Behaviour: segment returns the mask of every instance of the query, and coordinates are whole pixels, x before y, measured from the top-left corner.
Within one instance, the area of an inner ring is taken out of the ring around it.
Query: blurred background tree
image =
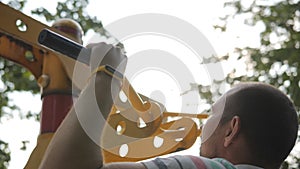
[[[234,8],[235,10],[234,14],[225,16],[223,20],[227,20],[231,17],[235,17],[239,15],[247,16],[244,21],[247,25],[254,26],[262,23],[264,26],[264,30],[260,34],[260,48],[236,48],[236,53],[239,54],[240,58],[246,58],[248,67],[247,66],[248,75],[239,77],[229,76],[227,81],[232,84],[235,80],[240,81],[249,81],[249,80],[265,82],[274,85],[289,95],[299,110],[300,102],[300,92],[299,88],[300,82],[300,70],[298,66],[300,62],[300,14],[300,1],[296,1],[292,0],[276,2],[277,1],[252,0],[250,4],[248,0],[247,5],[243,5],[243,1],[234,1],[225,3],[225,7],[230,8]],[[218,27],[226,31],[226,22],[225,24]]]
[[[262,32],[260,34],[260,46],[257,48],[245,47],[241,48],[237,47],[233,53],[238,56],[238,59],[245,61],[247,74],[241,75],[237,75],[235,68],[227,75],[226,82],[232,85],[244,81],[259,81],[274,85],[289,96],[293,100],[298,112],[300,109],[300,70],[298,67],[300,63],[300,0],[281,0],[277,1],[255,0],[235,0],[224,3],[224,7],[233,12],[220,18],[223,22],[214,27],[226,33],[228,24],[233,19],[237,17],[243,18],[244,23],[252,27],[259,25],[264,27]],[[295,154],[291,154],[288,161],[283,164],[281,168],[300,168],[300,159],[299,150]],[[227,57],[231,57],[229,53]]]
[[[225,62],[232,58],[236,58],[238,63],[244,63],[246,72],[241,74],[233,65],[231,71],[224,76],[227,78],[214,81],[212,85],[205,86],[198,84],[191,84],[191,90],[198,90],[201,97],[209,104],[213,103],[215,97],[219,97],[224,91],[219,89],[226,85],[232,86],[241,82],[254,81],[264,82],[273,85],[288,95],[293,100],[297,110],[300,123],[300,117],[299,113],[300,109],[300,70],[298,67],[300,63],[300,0],[281,0],[277,1],[259,0],[233,0],[224,3],[224,8],[228,13],[221,16],[219,22],[214,27],[217,31],[225,33],[229,31],[228,27],[233,22],[241,21],[245,24],[253,28],[253,33],[256,26],[264,27],[258,36],[260,36],[260,42],[259,47],[235,47],[234,51],[230,51],[224,56],[213,56],[205,60],[204,63],[210,63]],[[296,169],[300,168],[300,155],[299,150],[295,150],[282,165],[281,169]],[[300,144],[299,135],[296,144]]]

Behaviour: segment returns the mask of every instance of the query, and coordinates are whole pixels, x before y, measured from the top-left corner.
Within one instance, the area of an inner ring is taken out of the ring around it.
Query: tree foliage
[[[86,10],[85,10],[88,4],[88,0],[82,0],[84,1],[76,0],[68,0],[64,2],[58,2],[56,9],[56,13],[53,14],[49,12],[46,8],[42,7],[36,9],[32,11],[32,14],[35,14],[44,17],[49,22],[51,22],[61,18],[71,18],[75,20],[82,25],[83,31],[84,33],[88,31],[90,29],[98,30],[102,28],[102,23],[96,17],[92,17],[87,14]]]
[[[226,3],[225,6],[235,8],[235,15],[243,15],[250,14],[248,18],[244,19],[246,24],[253,26],[260,22],[265,26],[264,30],[260,34],[260,48],[237,48],[236,51],[240,56],[249,58],[248,61],[248,71],[252,71],[253,73],[243,77],[239,77],[231,79],[230,83],[234,80],[249,80],[262,81],[274,85],[289,95],[299,110],[300,104],[300,93],[299,89],[300,79],[300,70],[298,66],[300,62],[300,49],[299,51],[300,43],[300,1],[296,2],[291,0],[277,2],[253,0],[251,4],[247,6],[243,5],[242,1],[235,1]],[[229,16],[229,15],[224,18],[226,20]]]
[[[10,162],[10,150],[8,148],[8,143],[4,142],[0,140],[0,169],[5,169],[8,165],[9,160]]]
[[[221,18],[224,22],[224,25],[216,25],[216,28],[226,32],[228,21],[236,16],[244,16],[244,23],[250,26],[255,26],[258,24],[264,25],[264,29],[260,34],[260,47],[256,48],[247,47],[243,48],[236,48],[235,53],[242,59],[246,60],[247,70],[248,74],[241,76],[235,75],[236,70],[233,70],[226,80],[230,85],[242,81],[259,81],[271,84],[283,91],[293,100],[296,107],[299,113],[300,107],[300,92],[299,88],[300,84],[300,69],[298,69],[300,61],[300,0],[294,0],[271,1],[259,0],[253,0],[249,1],[243,0],[236,0],[225,3],[225,8],[233,9],[234,12]],[[293,159],[289,162],[285,162],[282,166],[282,168],[300,168],[300,158],[299,154],[294,154],[289,158]]]

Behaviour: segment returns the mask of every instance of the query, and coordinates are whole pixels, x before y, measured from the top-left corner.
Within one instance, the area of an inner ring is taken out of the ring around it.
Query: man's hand
[[[96,72],[96,75],[92,75],[90,82],[90,87],[94,88],[97,101],[102,114],[106,119],[113,104],[113,97],[118,95],[121,89],[122,81],[115,79],[109,75],[104,72],[100,71],[101,72]],[[100,66],[104,65],[108,65],[112,67],[120,73],[124,73],[126,66],[127,61],[127,57],[123,54],[121,49],[105,43],[99,43],[95,44],[91,44],[86,47],[91,48],[90,67],[92,72]]]
[[[97,43],[86,45],[88,46],[86,47],[91,49],[90,64],[92,72],[95,68],[96,68],[102,65],[109,65],[116,69],[117,70],[122,73],[124,73],[127,61],[127,57],[123,54],[122,49],[118,47],[114,47],[113,45],[104,43],[105,42],[100,42],[102,43]]]

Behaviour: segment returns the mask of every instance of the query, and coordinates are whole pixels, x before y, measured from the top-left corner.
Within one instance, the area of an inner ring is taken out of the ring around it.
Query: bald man
[[[135,163],[117,163],[103,164],[100,147],[98,145],[105,119],[110,111],[113,102],[112,93],[120,91],[120,83],[103,72],[96,72],[90,81],[79,97],[74,107],[70,112],[56,133],[48,148],[40,169],[64,169],[68,168],[77,169],[95,169],[97,168],[108,169],[184,169],[241,168],[253,169],[264,168],[270,169],[279,168],[281,164],[286,158],[294,146],[297,136],[298,128],[297,115],[293,104],[287,96],[272,86],[260,83],[244,83],[236,86],[222,96],[212,107],[212,114],[205,124],[202,134],[202,143],[200,147],[200,156],[175,156],[167,158],[157,158],[151,161]],[[112,66],[121,72],[125,71],[126,63],[126,58],[119,49],[107,44],[102,43],[92,46],[92,56],[91,69],[103,65],[107,64]],[[89,127],[82,127],[82,121],[89,122]],[[102,118],[93,118],[95,113],[102,114]],[[96,106],[99,110],[92,109]]]

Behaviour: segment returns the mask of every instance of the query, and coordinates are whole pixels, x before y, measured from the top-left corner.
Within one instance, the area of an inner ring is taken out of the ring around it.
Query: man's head
[[[225,158],[234,163],[243,163],[256,165],[267,168],[275,168],[280,166],[280,165],[288,155],[293,147],[296,139],[298,130],[297,115],[294,106],[287,96],[272,86],[260,83],[245,83],[237,86],[232,89],[223,96],[212,106],[213,113],[212,118],[216,120],[208,120],[207,126],[216,126],[214,131],[207,134],[205,127],[203,132],[205,139],[201,146],[201,155],[211,158],[218,157]]]

